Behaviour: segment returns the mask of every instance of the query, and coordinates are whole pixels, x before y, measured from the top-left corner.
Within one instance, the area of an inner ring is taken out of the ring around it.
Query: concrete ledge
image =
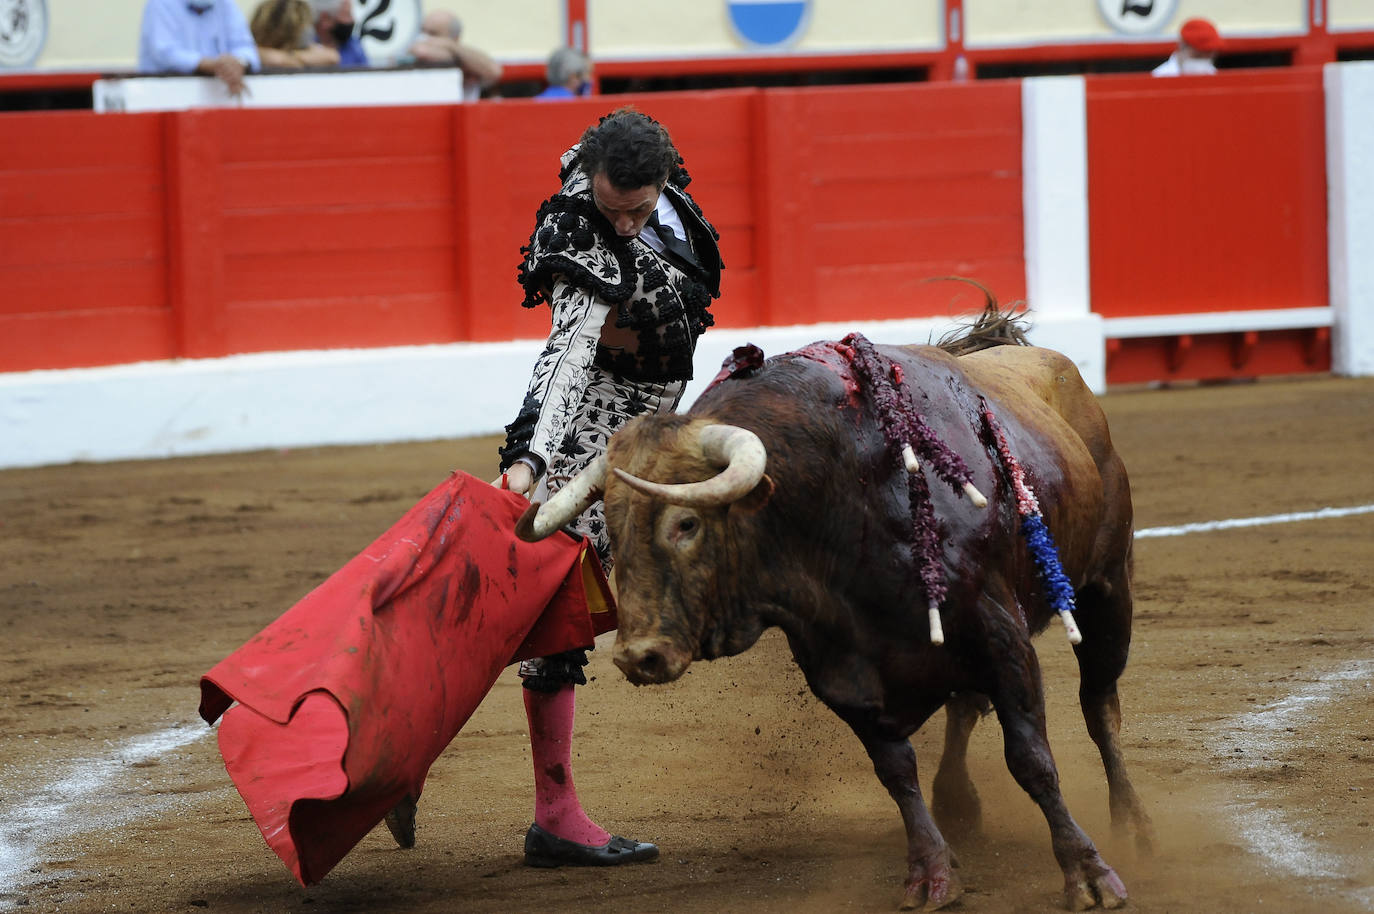
[[[1333,308],[1300,308],[1296,309],[1244,311],[1114,318],[1104,319],[1105,336],[1110,339],[1174,336],[1182,334],[1201,334],[1331,327],[1335,318]]]
[[[37,466],[82,461],[164,458],[276,448],[428,440],[500,433],[518,410],[543,339],[515,342],[253,354],[220,359],[155,362],[87,369],[0,374],[0,467]],[[953,321],[908,320],[709,331],[702,339],[684,404],[690,404],[714,377],[723,359],[736,347],[752,342],[770,356],[858,330],[876,343],[928,343],[957,326]],[[1092,315],[1077,320],[1034,316],[1033,342],[1063,351],[1077,362],[1093,390],[1104,389],[1102,322]]]

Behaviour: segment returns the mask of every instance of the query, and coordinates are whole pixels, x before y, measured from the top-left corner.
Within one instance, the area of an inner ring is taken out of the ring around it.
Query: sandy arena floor
[[[661,862],[626,869],[535,871],[520,865],[521,837],[531,815],[531,771],[517,679],[509,670],[433,770],[420,806],[418,848],[401,852],[379,827],[320,885],[302,890],[263,843],[223,769],[212,733],[197,717],[198,676],[359,551],[455,466],[487,478],[494,473],[494,439],[5,471],[0,481],[0,911],[274,912],[890,912],[900,899],[904,843],[900,821],[856,739],[808,693],[776,631],[742,657],[695,665],[679,684],[634,690],[598,650],[579,704],[576,778],[587,808],[609,828],[661,844]],[[1374,512],[1356,515],[1137,539],[1135,650],[1121,686],[1129,761],[1161,835],[1157,854],[1144,860],[1108,827],[1104,777],[1078,713],[1073,658],[1057,624],[1041,640],[1053,742],[1070,808],[1127,883],[1136,912],[1374,912]],[[1134,482],[1137,529],[1374,504],[1374,380],[1317,379],[1114,393],[1103,399]],[[1061,884],[1042,817],[1005,771],[995,719],[974,734],[974,761],[988,819],[982,840],[957,847],[967,891],[957,910],[985,913],[1057,910]],[[914,738],[928,788],[943,723],[937,718]]]

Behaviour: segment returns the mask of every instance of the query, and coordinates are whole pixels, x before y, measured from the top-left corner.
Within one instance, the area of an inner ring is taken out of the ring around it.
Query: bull
[[[1019,324],[989,300],[988,310],[963,335],[936,345],[869,346],[912,413],[967,469],[966,486],[944,485],[928,460],[897,457],[867,380],[855,371],[853,343],[822,343],[768,359],[742,348],[685,415],[641,416],[614,436],[606,453],[542,506],[531,506],[519,526],[526,538],[548,535],[602,496],[616,561],[619,623],[613,661],[635,685],[679,679],[692,662],[743,653],[772,625],[781,628],[812,692],[854,730],[902,815],[908,842],[902,909],[943,907],[961,896],[951,850],[936,821],[952,833],[977,830],[982,810],[965,761],[969,736],[978,718],[994,709],[1003,728],[1006,764],[1047,820],[1069,910],[1120,907],[1127,889],[1067,810],[1048,743],[1041,676],[1032,640],[1055,617],[1023,534],[1015,489],[1000,442],[1013,456],[1040,505],[1077,607],[1080,709],[1105,766],[1113,827],[1133,829],[1141,849],[1150,847],[1152,827],[1122,760],[1117,682],[1126,664],[1131,631],[1132,506],[1126,470],[1112,443],[1103,412],[1071,360],[1056,352],[1027,345]],[[946,709],[945,747],[926,808],[909,737],[942,706]],[[931,577],[912,529],[926,516],[939,580]]]

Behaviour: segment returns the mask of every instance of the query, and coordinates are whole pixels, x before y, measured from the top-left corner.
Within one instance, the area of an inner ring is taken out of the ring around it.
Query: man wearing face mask
[[[352,8],[352,0],[309,0],[315,16],[316,41],[322,46],[335,50],[339,55],[339,65],[347,67],[364,67],[370,64],[356,32],[356,23]]]
[[[547,87],[534,97],[540,100],[560,100],[590,95],[592,88],[591,76],[592,72],[591,62],[587,56],[571,47],[564,47],[556,50],[551,54],[546,67],[546,77]]]

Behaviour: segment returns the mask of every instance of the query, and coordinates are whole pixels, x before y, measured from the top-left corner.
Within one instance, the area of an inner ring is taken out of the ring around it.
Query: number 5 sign
[[[405,55],[419,33],[421,17],[421,0],[353,0],[354,17],[359,29],[359,37],[369,60],[375,65],[389,65]]]

